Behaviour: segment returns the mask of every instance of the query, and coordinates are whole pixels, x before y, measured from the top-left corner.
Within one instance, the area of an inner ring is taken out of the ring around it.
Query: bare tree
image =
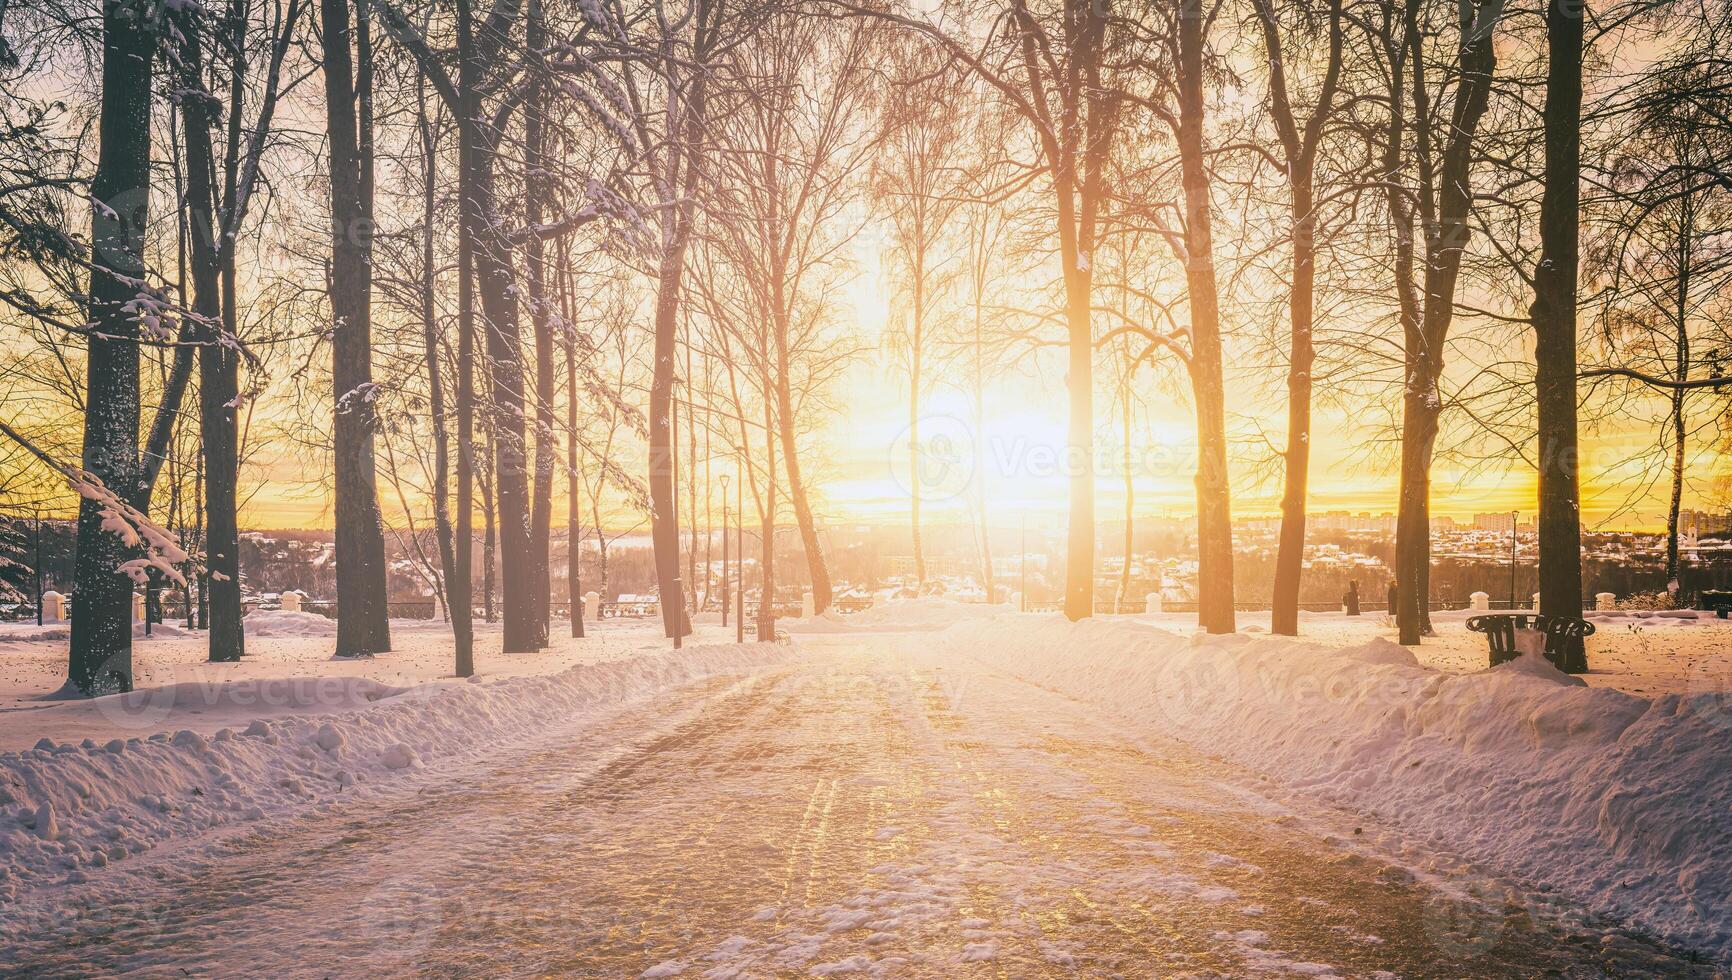
[[[1430,473],[1443,403],[1439,385],[1474,201],[1470,178],[1478,131],[1488,107],[1496,58],[1494,39],[1503,0],[1478,0],[1460,6],[1451,31],[1454,57],[1437,61],[1428,38],[1432,30],[1421,5],[1411,4],[1387,13],[1379,28],[1389,88],[1386,103],[1389,119],[1382,135],[1382,180],[1395,241],[1394,288],[1403,338],[1404,365],[1400,478],[1395,568],[1399,638],[1403,644],[1415,644],[1429,631]],[[1438,89],[1440,75],[1448,95],[1447,112]],[[1416,275],[1415,260],[1423,260],[1423,275]]]
[[[503,575],[504,616],[503,651],[525,652],[536,648],[534,569],[530,546],[524,354],[518,316],[512,243],[499,216],[499,159],[506,125],[522,104],[517,97],[500,99],[501,85],[518,60],[508,54],[513,32],[523,13],[519,0],[500,0],[479,20],[469,0],[456,4],[455,33],[457,72],[453,79],[422,33],[386,0],[379,1],[384,26],[412,55],[457,122],[461,212],[460,229],[460,346],[457,406],[459,417],[458,551],[467,552],[473,473],[473,361],[474,313],[481,313],[490,385],[494,490]],[[466,555],[459,553],[457,564],[463,566]]]
[[[92,183],[90,302],[86,387],[91,396],[85,411],[83,468],[113,490],[130,495],[139,487],[139,321],[129,306],[139,298],[145,271],[143,256],[149,201],[151,140],[149,113],[159,22],[148,4],[134,0],[107,0],[103,6],[102,96],[98,164]],[[132,688],[131,582],[119,569],[136,554],[121,536],[105,528],[104,501],[88,497],[80,501],[75,572],[68,682],[86,696],[128,691]]]
[[[1582,592],[1577,395],[1577,321],[1579,254],[1582,80],[1586,2],[1548,0],[1546,22],[1548,69],[1544,115],[1545,163],[1540,223],[1541,250],[1533,281],[1534,296],[1530,312],[1536,337],[1535,380],[1538,407],[1539,479],[1538,525],[1540,613],[1552,617],[1579,618],[1582,611]]]
[[[989,310],[1004,274],[1003,262],[1010,230],[1010,210],[992,198],[991,191],[1005,175],[1006,168],[996,153],[998,139],[1011,123],[1004,115],[975,99],[971,116],[982,135],[977,151],[982,155],[969,169],[960,220],[964,242],[962,258],[964,286],[969,313],[967,334],[954,338],[956,358],[966,363],[973,405],[975,438],[979,448],[987,445],[986,379],[988,370],[998,367],[997,349],[988,322]],[[977,465],[972,473],[981,585],[989,601],[996,601],[988,504],[988,467]]]
[[[709,91],[713,71],[727,48],[745,38],[724,34],[729,12],[725,0],[697,0],[676,22],[658,8],[648,38],[628,41],[626,25],[637,20],[617,8],[609,15],[622,46],[648,51],[648,57],[626,59],[621,85],[633,111],[629,121],[638,142],[640,167],[635,175],[646,189],[658,236],[652,248],[655,286],[653,375],[650,389],[648,423],[650,436],[648,484],[651,503],[651,530],[664,630],[669,637],[690,632],[680,579],[679,531],[677,520],[672,415],[681,302],[702,183]],[[649,66],[637,71],[638,60]]]
[[[1213,221],[1208,169],[1205,157],[1205,38],[1208,19],[1201,3],[1181,3],[1176,18],[1177,113],[1168,115],[1177,139],[1183,193],[1182,234],[1175,244],[1185,268],[1190,321],[1185,362],[1192,384],[1198,435],[1197,496],[1198,622],[1209,633],[1230,633],[1235,629],[1230,498],[1219,299],[1214,260]]]
[[[1272,604],[1271,632],[1280,635],[1296,635],[1305,540],[1306,506],[1311,450],[1311,404],[1315,359],[1314,318],[1318,225],[1316,175],[1318,155],[1334,115],[1344,59],[1343,0],[1328,0],[1325,15],[1327,38],[1317,90],[1310,101],[1309,114],[1301,119],[1291,81],[1282,15],[1296,19],[1302,39],[1317,17],[1307,2],[1277,4],[1277,0],[1257,0],[1255,7],[1262,32],[1269,78],[1268,105],[1280,152],[1277,164],[1286,177],[1290,198],[1290,250],[1288,378],[1288,432],[1284,451],[1284,488]]]
[[[1718,386],[1698,384],[1721,376],[1732,342],[1732,310],[1725,291],[1732,278],[1732,241],[1725,231],[1732,223],[1732,183],[1725,178],[1732,160],[1732,132],[1718,124],[1700,53],[1693,42],[1659,70],[1639,76],[1621,107],[1619,123],[1609,134],[1610,158],[1602,166],[1608,200],[1588,210],[1598,216],[1602,229],[1585,262],[1606,284],[1607,294],[1599,312],[1604,364],[1581,372],[1585,378],[1622,378],[1640,392],[1658,394],[1666,403],[1660,445],[1667,462],[1665,577],[1667,591],[1676,601],[1680,592],[1680,519],[1692,439],[1719,422],[1721,412],[1691,412],[1692,394]]]
[[[364,80],[357,90],[350,35],[358,33],[363,41],[359,53],[362,77],[371,74],[371,51],[364,34],[351,27],[349,0],[320,0],[331,195],[332,254],[330,288],[334,440],[336,581],[339,611],[336,656],[344,657],[369,655],[390,650],[385,557],[378,500],[374,441],[378,387],[373,381],[371,305],[374,219],[371,194],[370,109],[359,102],[368,85]],[[364,3],[358,10],[364,23]]]
[[[908,424],[909,494],[913,561],[917,583],[923,586],[928,578],[921,531],[923,452],[920,430],[923,387],[931,383],[923,371],[936,340],[932,310],[961,271],[956,265],[953,220],[963,205],[967,176],[955,157],[971,121],[955,94],[961,89],[957,73],[940,53],[918,40],[893,46],[892,88],[884,116],[882,145],[872,165],[873,190],[894,235],[888,256],[901,304],[905,306],[906,329],[892,332],[893,347],[906,358],[909,378]]]
[[[830,300],[848,272],[847,250],[858,227],[852,211],[860,177],[871,158],[877,134],[863,116],[875,93],[868,72],[878,51],[879,25],[868,21],[823,21],[786,13],[768,18],[736,55],[736,78],[727,95],[727,121],[716,128],[716,171],[707,230],[716,256],[727,264],[742,292],[745,314],[769,323],[768,377],[787,488],[809,572],[816,611],[829,608],[832,589],[811,501],[809,473],[803,468],[798,428],[823,384],[853,348],[837,346]]]
[[[1003,15],[983,10],[979,25],[953,25],[845,3],[841,6],[859,15],[885,18],[928,39],[990,89],[1025,123],[1035,138],[1039,158],[1019,180],[1044,179],[1056,227],[1066,330],[1068,410],[1069,525],[1066,554],[1065,614],[1073,620],[1092,616],[1095,512],[1093,459],[1093,262],[1105,198],[1103,178],[1115,136],[1122,92],[1108,83],[1103,70],[1112,20],[1106,7],[1083,0],[1068,0],[1040,12],[1019,0]],[[1118,63],[1141,68],[1136,56],[1125,56]]]

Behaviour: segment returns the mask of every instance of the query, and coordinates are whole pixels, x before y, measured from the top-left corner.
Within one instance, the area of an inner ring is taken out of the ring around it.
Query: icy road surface
[[[489,767],[455,770],[387,800],[360,801],[270,823],[214,845],[152,855],[141,868],[32,898],[44,928],[0,953],[0,973],[274,976],[397,975],[793,976],[858,974],[921,977],[1142,976],[1656,976],[1703,970],[1614,930],[1556,926],[1548,904],[1475,878],[1424,879],[1375,857],[1349,814],[1283,804],[1255,790],[1258,780],[1178,743],[1127,739],[1098,711],[975,664],[927,656],[918,637],[804,637],[802,656],[747,678],[709,679],[499,756]]]

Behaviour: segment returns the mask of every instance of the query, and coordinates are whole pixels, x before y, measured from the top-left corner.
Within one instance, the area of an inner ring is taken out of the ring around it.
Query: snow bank
[[[70,625],[66,623],[38,626],[31,622],[23,623],[0,623],[0,643],[30,643],[67,642],[70,638]]]
[[[70,624],[65,623],[37,626],[33,623],[0,623],[0,656],[6,652],[4,645],[14,643],[69,643],[71,632]],[[180,639],[194,634],[174,624],[160,622],[152,624],[150,633],[146,633],[144,623],[133,622],[133,635],[136,640],[155,639]]]
[[[335,620],[314,613],[280,610],[255,610],[244,617],[242,621],[244,629],[248,636],[265,637],[312,637],[335,636],[338,627]]]
[[[1183,636],[1132,622],[1095,620],[1072,624],[1056,616],[1009,616],[957,625],[939,639],[956,653],[980,658],[1034,683],[1101,706],[1152,733],[1174,736],[1292,786],[1375,816],[1398,829],[1431,837],[1462,856],[1555,890],[1569,899],[1723,960],[1732,958],[1732,697],[1720,691],[1648,699],[1583,684],[1536,657],[1478,673],[1452,674],[1421,667],[1408,650],[1382,639],[1337,650],[1282,638]]]
[[[832,609],[813,618],[786,621],[784,625],[791,632],[818,633],[932,631],[944,629],[956,623],[976,619],[989,619],[1008,611],[1006,606],[981,603],[967,603],[940,597],[920,597],[889,602],[852,614],[841,614]]]
[[[1589,611],[1584,614],[1585,619],[1598,623],[1646,622],[1655,625],[1694,625],[1698,620],[1707,621],[1716,618],[1711,614],[1699,614],[1697,610],[1681,609],[1672,610],[1641,610]]]
[[[0,754],[0,914],[30,886],[59,880],[82,881],[96,868],[220,827],[289,812],[390,780],[405,771],[533,736],[624,701],[713,675],[741,672],[789,655],[786,646],[707,646],[573,668],[551,675],[430,683],[398,688],[358,677],[300,677],[271,682],[323,712],[359,707],[349,713],[257,719],[240,731],[227,727],[208,737],[189,730],[131,738],[56,744],[45,738],[34,749]],[[211,691],[184,691],[174,686],[97,699],[113,711],[147,713],[180,698],[210,697]],[[224,684],[218,697],[234,699],[241,684]]]

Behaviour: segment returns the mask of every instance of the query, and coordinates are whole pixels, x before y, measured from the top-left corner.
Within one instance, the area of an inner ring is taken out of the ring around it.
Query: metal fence
[[[1093,612],[1098,615],[1144,615],[1146,607],[1142,600],[1119,602],[1112,600],[1095,599]],[[1532,596],[1517,597],[1513,603],[1507,598],[1492,598],[1487,602],[1490,610],[1532,609]],[[1063,600],[1024,601],[1022,609],[1029,612],[1061,612],[1065,609]],[[1339,612],[1344,610],[1343,603],[1337,602],[1299,602],[1298,609],[1310,612]],[[1162,613],[1195,613],[1199,609],[1196,601],[1163,601]],[[1430,611],[1465,611],[1471,607],[1466,602],[1433,600],[1427,605]],[[1267,601],[1255,602],[1234,602],[1235,612],[1266,612],[1271,607]],[[1388,614],[1391,610],[1386,602],[1362,602],[1360,608],[1363,614]],[[1595,596],[1588,596],[1583,599],[1583,609],[1590,610],[1595,608]]]

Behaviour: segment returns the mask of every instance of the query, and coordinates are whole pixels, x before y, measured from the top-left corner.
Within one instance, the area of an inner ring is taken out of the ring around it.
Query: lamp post
[[[723,493],[723,528],[722,543],[723,547],[721,583],[722,583],[721,623],[724,628],[728,625],[729,611],[729,600],[728,587],[730,531],[729,522],[729,498],[728,491],[731,480],[729,475],[724,473],[719,477]]]
[[[1510,539],[1510,578],[1509,607],[1512,611],[1516,609],[1517,579],[1517,521],[1519,512],[1512,509],[1511,516]]]
[[[36,620],[39,627],[43,625],[43,615],[42,606],[43,594],[42,557],[42,519],[40,513],[36,513],[34,524],[34,565],[33,569],[35,592]]]
[[[736,642],[743,644],[745,623],[744,566],[744,544],[743,535],[744,513],[743,505],[744,477],[744,458],[742,454],[736,462],[742,477],[737,493],[736,506],[738,517],[736,529],[736,542],[740,565],[736,585]]]

